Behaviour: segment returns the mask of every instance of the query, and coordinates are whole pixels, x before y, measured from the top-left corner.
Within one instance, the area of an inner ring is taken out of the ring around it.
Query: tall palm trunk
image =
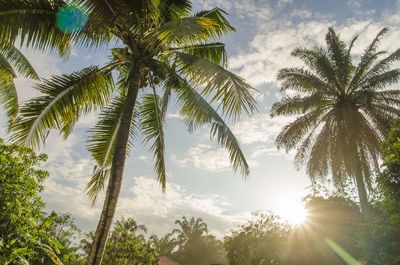
[[[130,132],[131,123],[140,86],[141,74],[141,67],[136,66],[131,68],[128,83],[129,81],[128,93],[121,118],[121,122],[118,131],[112,163],[111,174],[108,185],[105,199],[99,223],[98,224],[95,235],[88,257],[87,264],[90,265],[100,265],[104,254],[106,244],[116,208],[122,183],[123,174],[125,163]]]
[[[361,165],[358,165],[358,169],[355,176],[356,184],[362,212],[365,215],[367,215],[369,211],[368,200],[366,188],[364,180],[361,169]]]

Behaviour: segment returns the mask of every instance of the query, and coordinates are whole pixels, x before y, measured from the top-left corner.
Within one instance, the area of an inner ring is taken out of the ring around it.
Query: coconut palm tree
[[[99,120],[90,133],[88,148],[97,163],[88,186],[88,196],[95,201],[99,192],[107,185],[105,201],[88,259],[88,264],[100,264],[118,200],[126,158],[137,130],[140,130],[154,155],[156,174],[163,191],[166,183],[164,151],[165,142],[163,129],[168,105],[172,99],[176,99],[182,120],[188,125],[190,131],[206,124],[211,124],[210,136],[217,138],[219,144],[228,150],[233,167],[244,175],[249,173],[248,165],[237,141],[223,118],[235,120],[244,112],[251,114],[256,107],[251,92],[252,88],[242,79],[226,69],[227,58],[223,43],[218,42],[220,37],[234,29],[225,18],[225,13],[217,8],[191,15],[191,2],[184,0],[139,1],[117,0],[80,0],[69,2],[46,0],[8,1],[0,0],[0,8],[7,8],[8,15],[20,13],[24,23],[16,21],[15,27],[8,21],[0,17],[0,32],[10,39],[15,32],[19,32],[25,44],[41,49],[57,49],[62,53],[68,52],[68,42],[86,46],[94,46],[112,41],[117,44],[110,57],[110,62],[102,66],[93,66],[68,75],[55,76],[43,82],[36,87],[43,95],[27,102],[21,109],[12,139],[20,145],[37,146],[46,139],[49,130],[56,129],[67,137],[80,117],[94,110],[102,110]],[[113,72],[118,81],[114,85]],[[75,24],[76,16],[80,22]]]
[[[5,111],[9,119],[9,123],[12,124],[17,115],[19,106],[18,101],[18,97],[16,88],[14,80],[17,76],[34,79],[38,80],[39,78],[37,74],[29,62],[26,58],[17,48],[10,44],[0,39],[0,103]]]
[[[353,180],[356,184],[363,213],[367,212],[368,206],[367,188],[371,186],[373,170],[377,170],[380,153],[379,144],[400,114],[400,91],[386,88],[398,82],[400,75],[400,69],[393,67],[393,63],[400,59],[400,49],[383,58],[385,51],[378,51],[377,47],[380,39],[388,30],[384,28],[367,48],[356,66],[352,61],[351,50],[357,38],[356,36],[348,47],[331,27],[326,36],[327,49],[316,47],[311,49],[305,48],[298,48],[291,52],[293,56],[300,59],[305,63],[306,67],[284,68],[279,71],[278,76],[282,91],[292,90],[300,93],[295,96],[286,96],[272,106],[272,116],[291,115],[301,115],[297,119],[284,127],[276,139],[277,146],[289,150],[296,149],[295,163],[300,166],[306,164],[307,171],[313,183],[319,178],[325,178],[331,172],[333,183],[338,187],[343,187],[347,180]]]
[[[193,241],[197,241],[201,239],[208,231],[208,229],[207,225],[201,218],[197,218],[191,217],[190,221],[185,217],[183,217],[179,220],[175,220],[175,224],[179,225],[179,228],[173,230],[173,234],[177,234],[177,243],[181,248],[187,244]]]

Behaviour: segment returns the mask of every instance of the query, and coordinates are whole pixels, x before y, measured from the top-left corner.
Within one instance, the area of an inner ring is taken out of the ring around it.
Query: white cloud
[[[174,154],[171,155],[171,161],[179,167],[191,167],[212,172],[217,172],[232,171],[232,167],[231,163],[229,159],[229,155],[227,150],[223,148],[215,148],[209,145],[205,144],[199,144],[195,146],[190,148],[186,154],[185,153],[185,158],[179,158]],[[253,167],[259,166],[257,162],[252,160],[247,160],[248,164]]]
[[[350,7],[356,9],[360,9],[362,6],[362,2],[359,0],[348,0],[346,4]]]
[[[180,167],[188,167],[192,166],[196,168],[214,172],[218,172],[227,171],[231,170],[231,164],[229,160],[229,156],[226,150],[222,149],[223,148],[216,149],[209,145],[203,144],[199,144],[196,146],[190,148],[185,156],[185,158],[181,159],[177,158],[176,155],[171,155],[171,161]]]
[[[281,130],[286,124],[294,119],[293,117],[279,117],[271,118],[268,112],[264,114],[260,114],[254,117],[244,121],[242,121],[234,125],[232,129],[235,135],[241,143],[248,144],[270,143],[273,144],[274,140]]]
[[[293,0],[278,0],[277,4],[279,6],[277,7],[282,7],[288,5],[293,4]]]
[[[304,19],[311,18],[313,14],[311,11],[304,9],[294,9],[290,15],[292,17],[296,17]]]
[[[120,199],[116,216],[130,216],[136,219],[140,223],[146,224],[150,232],[158,234],[169,232],[175,227],[174,221],[184,216],[190,217],[193,216],[203,218],[209,226],[210,230],[220,236],[227,232],[233,227],[246,220],[248,213],[233,213],[226,210],[231,206],[231,202],[224,197],[216,194],[200,194],[190,193],[181,186],[173,183],[167,183],[167,188],[165,193],[161,192],[159,185],[156,180],[141,176],[134,178],[134,184],[129,193],[128,196],[124,196]]]
[[[240,18],[246,18],[246,22],[250,22],[247,20],[263,22],[270,20],[274,15],[273,9],[269,5],[266,1],[247,0],[241,1],[212,0],[198,0],[194,2],[199,5],[205,9],[210,9],[216,7],[221,8],[229,13],[234,13]],[[293,0],[280,0],[280,2],[290,2]]]

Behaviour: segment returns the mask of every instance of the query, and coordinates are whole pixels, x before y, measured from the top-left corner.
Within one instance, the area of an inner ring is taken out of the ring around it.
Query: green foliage
[[[384,169],[382,173],[378,175],[377,180],[378,188],[377,192],[378,196],[373,203],[372,213],[368,223],[364,227],[360,239],[360,244],[362,248],[364,257],[370,265],[383,265],[396,264],[400,262],[400,172],[400,125],[398,122],[388,136],[382,146],[383,160],[383,165]]]
[[[45,218],[43,213],[44,205],[39,194],[43,188],[43,182],[48,174],[46,171],[36,168],[46,159],[46,155],[37,155],[31,150],[26,148],[22,149],[12,145],[6,145],[0,139],[0,264],[29,264],[30,261],[46,256],[55,264],[62,264],[57,255],[62,246],[57,239],[47,232],[48,228],[53,224],[53,215]]]
[[[135,124],[142,129],[144,139],[154,154],[156,176],[163,190],[166,186],[164,121],[171,93],[181,89],[180,83],[189,84],[182,89],[202,89],[202,93],[186,93],[183,104],[186,123],[200,125],[211,124],[211,137],[217,136],[219,144],[228,149],[233,167],[245,176],[249,174],[248,165],[237,141],[219,114],[237,120],[243,113],[250,114],[256,109],[251,86],[226,68],[226,52],[223,44],[219,43],[220,38],[234,29],[227,20],[223,11],[217,8],[191,15],[191,2],[186,0],[139,0],[135,1],[117,0],[98,1],[88,0],[65,1],[61,0],[54,1],[50,0],[0,1],[0,38],[12,43],[20,36],[22,44],[42,50],[58,50],[61,55],[67,53],[71,44],[93,46],[111,41],[121,46],[112,49],[110,62],[101,68],[93,66],[69,75],[54,76],[35,87],[43,95],[29,101],[22,107],[16,124],[13,128],[13,141],[19,145],[37,147],[45,141],[50,130],[56,129],[67,138],[77,120],[82,116],[98,109],[103,111],[98,122],[90,135],[88,148],[97,163],[87,187],[87,196],[94,201],[110,179],[104,209],[99,224],[95,243],[89,259],[89,263],[99,264],[117,202],[114,198],[118,196],[123,176],[123,170],[133,137],[132,131]],[[118,76],[118,87],[113,87],[113,72]],[[21,20],[11,23],[16,19],[10,14],[20,14]],[[197,112],[197,103],[201,111]]]
[[[14,79],[18,76],[35,79],[39,79],[37,74],[29,62],[19,50],[12,45],[5,42],[0,42],[0,103],[6,112],[7,116],[8,116],[10,125],[12,124],[17,116],[19,106],[18,103],[18,97],[16,88],[14,83]]]
[[[239,168],[244,175],[248,175],[249,169],[238,143],[217,111],[211,105],[217,102],[223,115],[237,119],[242,112],[251,113],[255,110],[255,102],[251,94],[252,88],[242,79],[226,69],[226,52],[223,44],[218,41],[221,36],[234,30],[225,17],[225,13],[217,8],[200,12],[190,17],[191,5],[190,1],[134,1],[114,0],[107,2],[83,0],[75,1],[72,6],[61,0],[52,6],[49,0],[20,2],[13,1],[0,7],[4,9],[4,18],[9,17],[11,12],[24,14],[25,21],[15,24],[15,30],[27,38],[22,42],[36,48],[49,49],[57,48],[58,44],[70,42],[78,44],[85,43],[96,46],[96,39],[100,42],[118,38],[124,46],[113,49],[111,63],[101,68],[92,67],[70,75],[56,76],[36,87],[44,95],[30,101],[22,107],[18,124],[13,129],[15,142],[22,145],[37,146],[46,139],[49,130],[57,129],[67,138],[76,120],[98,106],[107,113],[114,108],[115,102],[127,95],[127,90],[142,89],[144,95],[135,102],[137,112],[142,111],[139,127],[145,127],[145,141],[150,142],[155,158],[155,172],[160,182],[161,187],[165,188],[164,137],[161,116],[148,112],[149,98],[153,94],[155,98],[170,94],[180,89],[180,82],[170,83],[171,79],[181,79],[189,86],[195,88],[204,88],[201,94],[185,94],[194,97],[191,102],[195,104],[202,104],[203,112],[207,111],[208,118],[200,120],[195,105],[188,109],[187,104],[190,98],[185,98],[184,112],[187,119],[193,119],[197,126],[212,124],[211,134],[218,137],[218,142],[229,150],[232,163],[235,170]],[[89,140],[89,149],[98,163],[88,187],[88,196],[93,199],[99,191],[103,189],[110,173],[112,156],[116,137],[111,137],[107,142],[100,135],[117,136],[119,115],[101,117]],[[51,30],[46,40],[40,27],[35,27],[49,22],[37,15],[43,13],[47,15],[47,20],[56,21],[57,13],[69,7],[76,9],[88,16],[89,20],[81,31],[70,34],[64,33],[63,42],[58,28],[46,24]],[[115,71],[120,77],[118,81],[118,92],[110,88],[110,71]],[[11,24],[5,23],[0,28],[10,33],[13,28]],[[160,114],[165,115],[169,100],[163,102]],[[27,6],[38,9],[36,12],[23,11]],[[146,93],[151,86],[155,93]],[[139,83],[139,87],[131,86]],[[109,100],[115,96],[117,100]],[[132,69],[136,69],[135,76]]]
[[[274,104],[272,108],[272,116],[289,115],[300,115],[297,119],[284,127],[276,140],[278,147],[287,150],[296,149],[295,163],[300,166],[305,165],[308,174],[314,183],[330,175],[335,186],[341,188],[350,180],[356,181],[360,200],[363,211],[367,211],[368,199],[366,189],[372,189],[372,177],[373,171],[378,169],[378,162],[380,155],[379,145],[394,123],[400,116],[400,91],[387,89],[386,87],[397,83],[400,77],[400,69],[395,67],[394,63],[400,59],[400,50],[381,58],[385,52],[376,50],[380,39],[387,31],[385,27],[367,48],[362,56],[358,65],[353,65],[351,54],[351,49],[356,37],[352,42],[349,47],[331,27],[326,36],[327,49],[319,47],[311,48],[297,48],[291,54],[302,61],[306,67],[284,68],[279,71],[278,78],[281,82],[281,91],[291,90],[300,94],[295,96],[286,96],[281,101]]]
[[[172,258],[180,264],[206,265],[224,263],[224,255],[221,241],[217,240],[213,235],[208,234],[207,224],[200,218],[195,218],[193,217],[188,220],[185,216],[181,219],[174,222],[179,225],[179,228],[174,230],[173,233],[176,237],[177,250],[172,253]]]
[[[230,236],[225,237],[224,244],[229,265],[248,265],[269,264],[274,265],[287,264],[285,258],[287,246],[289,239],[290,228],[288,225],[281,223],[277,216],[270,214],[266,214],[256,213],[248,223],[233,231]]]
[[[116,221],[114,228],[110,235],[106,248],[102,264],[107,265],[124,264],[147,265],[157,265],[158,255],[158,251],[152,239],[146,240],[144,235],[140,233],[142,232],[146,233],[146,227],[143,225],[139,225],[131,218],[125,219],[121,219]],[[93,233],[88,233],[87,239],[83,240],[83,247],[86,252],[90,249],[91,240],[94,235]]]

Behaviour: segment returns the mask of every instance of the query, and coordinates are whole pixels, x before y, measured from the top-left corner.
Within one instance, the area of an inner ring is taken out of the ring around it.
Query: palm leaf
[[[93,110],[97,107],[105,106],[114,90],[113,81],[110,71],[116,65],[109,65],[103,68],[90,67],[78,72],[73,73],[69,75],[55,76],[45,81],[35,87],[44,95],[29,101],[21,107],[21,116],[18,118],[18,122],[13,129],[14,133],[12,137],[13,141],[20,145],[29,146],[38,146],[40,142],[44,142],[50,129],[59,129],[66,138],[74,124],[80,116]]]
[[[144,142],[152,142],[151,149],[154,153],[155,163],[155,169],[157,176],[159,182],[161,186],[163,191],[165,191],[166,185],[166,174],[164,153],[165,151],[165,142],[163,129],[164,123],[161,107],[161,101],[159,97],[153,88],[153,93],[144,95],[142,99],[142,105],[140,110],[141,124],[141,130],[144,137]]]
[[[23,77],[30,78],[38,80],[39,78],[38,74],[36,72],[30,63],[26,58],[18,49],[13,46],[5,45],[0,45],[0,52],[4,57],[13,67],[19,75]]]
[[[340,83],[342,87],[345,87],[351,77],[351,71],[352,65],[351,56],[348,51],[345,42],[340,39],[339,35],[335,32],[333,28],[329,28],[328,34],[326,36],[326,42],[328,47],[328,51],[331,59],[334,63],[335,67],[335,72]]]
[[[21,43],[42,50],[57,49],[61,54],[65,54],[70,48],[69,36],[58,29],[56,25],[57,15],[57,11],[65,5],[64,0],[32,0],[28,1],[12,0],[0,0],[0,39],[8,43],[14,43],[19,37]]]
[[[201,57],[180,52],[176,52],[177,67],[180,72],[184,73],[192,84],[196,86],[205,86],[202,95],[212,95],[212,99],[211,102],[219,102],[219,106],[222,107],[222,112],[230,118],[236,119],[240,116],[242,111],[244,111],[248,114],[251,114],[256,108],[256,103],[251,93],[254,89],[240,77],[229,71],[219,65]]]
[[[319,92],[323,91],[327,94],[333,95],[337,94],[337,90],[328,82],[327,82],[311,72],[311,71],[301,68],[285,68],[278,71],[277,80],[282,81],[281,90],[285,91],[286,90],[292,90],[305,93],[310,92]]]
[[[311,49],[301,48],[297,48],[292,52],[292,56],[296,57],[300,59],[314,72],[318,75],[320,79],[327,83],[332,87],[336,88],[339,91],[343,91],[344,88],[341,86],[339,81],[335,73],[335,67],[333,62],[330,58],[328,54],[324,49],[316,47],[317,48]]]
[[[249,173],[249,167],[238,141],[228,126],[220,116],[212,107],[198,92],[182,79],[180,79],[180,84],[178,87],[174,87],[178,95],[178,102],[181,107],[181,115],[188,126],[190,131],[192,131],[201,126],[207,124],[211,124],[210,135],[211,138],[217,137],[218,143],[223,147],[226,148],[229,153],[230,160],[235,171],[240,170],[242,175],[247,176]],[[173,78],[180,78],[176,76]]]
[[[16,88],[14,84],[15,73],[12,67],[4,56],[0,52],[0,103],[5,110],[7,115],[11,120],[11,123],[15,119],[18,112],[19,105],[18,104],[18,97]]]
[[[100,191],[102,191],[109,177],[115,146],[118,131],[120,126],[123,109],[125,102],[125,96],[119,95],[118,97],[114,98],[104,110],[100,113],[99,120],[93,128],[89,130],[90,135],[88,141],[87,147],[97,164],[94,169],[90,180],[87,185],[86,190],[87,191],[86,195],[94,204]],[[137,121],[138,113],[136,110],[132,122],[128,147],[128,154],[132,147],[135,133],[138,128]]]
[[[217,42],[215,43],[209,43],[193,45],[175,48],[171,49],[181,51],[185,53],[201,57],[202,58],[206,59],[214,63],[221,65],[222,67],[226,67],[227,65],[227,56],[225,48],[225,44]]]
[[[153,34],[149,35],[149,43],[153,45],[154,40],[161,41],[164,45],[169,46],[174,45],[181,46],[193,44],[218,38],[219,26],[213,19],[205,17],[184,17],[167,22],[162,24],[161,26],[154,30]]]

